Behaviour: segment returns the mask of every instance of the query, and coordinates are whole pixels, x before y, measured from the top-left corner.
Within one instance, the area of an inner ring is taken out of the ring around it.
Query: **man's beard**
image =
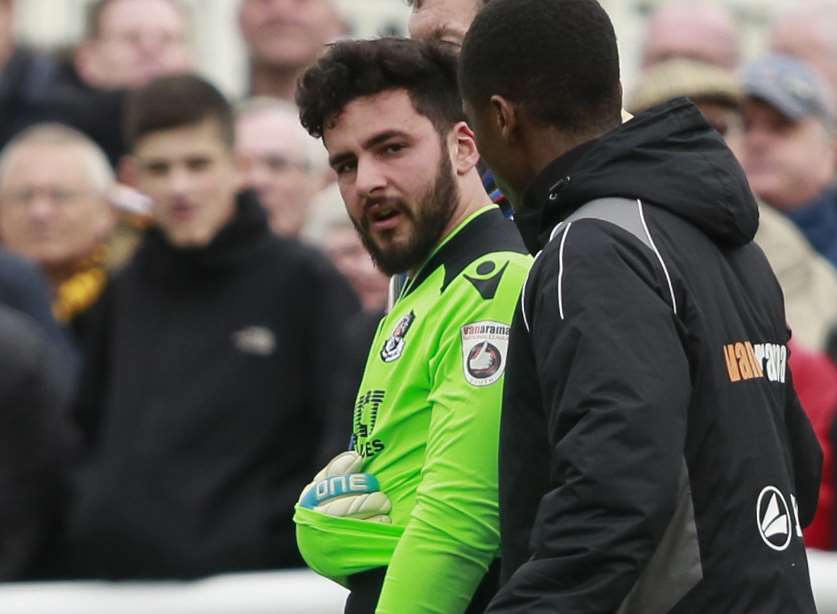
[[[424,262],[438,243],[444,230],[452,218],[460,197],[459,190],[450,160],[445,149],[443,149],[434,184],[418,199],[415,211],[411,210],[402,199],[382,199],[412,223],[412,231],[405,244],[380,246],[370,233],[368,217],[364,216],[360,222],[352,220],[365,247],[380,270],[390,276],[412,270]]]

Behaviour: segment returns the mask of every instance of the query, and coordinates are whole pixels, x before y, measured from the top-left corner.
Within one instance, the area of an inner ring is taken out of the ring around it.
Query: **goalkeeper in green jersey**
[[[311,568],[351,589],[345,612],[403,614],[482,612],[497,587],[492,571],[499,547],[497,480],[499,418],[510,323],[530,262],[516,229],[489,200],[475,166],[479,158],[472,130],[465,124],[456,79],[456,56],[447,45],[401,39],[336,43],[301,78],[297,97],[302,123],[312,135],[322,138],[349,214],[380,270],[404,280],[393,293],[393,307],[378,327],[352,413],[347,407],[346,426],[352,428],[352,449],[333,459],[302,492],[295,516],[299,549]]]

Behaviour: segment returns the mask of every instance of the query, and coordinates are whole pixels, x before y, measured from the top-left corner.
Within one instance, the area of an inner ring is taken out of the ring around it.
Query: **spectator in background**
[[[837,36],[837,0],[815,0],[798,4],[778,16],[772,25],[769,40],[771,50],[777,54],[793,56],[815,68],[830,85],[833,103],[837,103]],[[837,113],[837,106],[832,110]]]
[[[186,71],[192,64],[189,46],[186,17],[176,0],[97,0],[89,7],[86,36],[74,53],[74,68],[83,85],[100,90],[133,89],[143,86],[158,76]]]
[[[125,151],[121,123],[126,91],[142,86],[158,76],[188,71],[192,64],[191,53],[188,42],[187,16],[176,0],[94,0],[88,7],[85,34],[69,61],[64,64],[59,80],[60,91],[56,94],[70,106],[66,120],[93,138],[105,151],[112,164],[116,165]]]
[[[17,45],[14,36],[13,9],[14,5],[13,0],[0,0],[0,119],[0,148],[19,131],[27,126],[55,116],[54,102],[51,98],[51,86],[58,70],[57,64],[46,56]]]
[[[333,0],[241,0],[239,16],[239,26],[249,53],[250,96],[270,96],[293,101],[298,78],[307,66],[314,62],[328,44],[346,33],[346,25],[341,19]]]
[[[762,247],[783,289],[787,318],[792,329],[794,340],[811,349],[823,349],[832,323],[837,322],[837,271],[811,247],[807,240],[791,221],[772,207],[761,204],[759,228],[755,240]],[[689,96],[710,123],[723,137],[739,159],[742,152],[743,124],[741,113],[743,90],[735,72],[689,59],[671,59],[648,68],[642,73],[630,98],[628,107],[631,112],[639,113],[678,96]]]
[[[337,185],[332,185],[318,194],[312,203],[312,213],[302,233],[303,238],[321,249],[349,281],[360,299],[363,311],[372,314],[382,314],[386,308],[387,298],[388,278],[375,264],[362,242],[358,233],[346,211]]]
[[[88,138],[74,129],[57,124],[45,124],[32,127],[17,136],[0,154],[0,238],[9,249],[37,264],[50,280],[54,316],[74,332],[78,342],[84,335],[86,314],[102,293],[107,280],[106,268],[107,242],[114,226],[115,216],[107,199],[114,184],[113,171],[101,150]]]
[[[113,279],[97,309],[95,340],[85,368],[78,414],[91,454],[81,474],[62,559],[65,574],[87,577],[126,578],[188,578],[220,573],[300,565],[291,518],[296,496],[314,470],[331,396],[329,379],[342,355],[334,333],[355,309],[344,281],[321,255],[297,242],[273,236],[262,208],[251,192],[238,193],[241,181],[234,153],[234,121],[231,106],[212,85],[193,75],[157,79],[132,95],[127,108],[126,130],[137,187],[151,198],[154,227],[149,229],[134,260]]]
[[[327,227],[323,247],[325,252],[338,269],[349,281],[359,296],[364,312],[379,316],[383,314],[387,299],[388,277],[376,268],[357,234],[356,230],[350,222],[341,220]]]
[[[796,59],[785,56],[768,55],[748,66],[744,73],[744,112],[745,134],[743,150],[743,164],[753,191],[768,204],[785,213],[798,227],[816,250],[837,267],[837,193],[833,185],[836,157],[833,139],[835,125],[834,108],[826,85],[812,68]]]
[[[413,9],[408,24],[410,37],[421,40],[431,38],[447,42],[460,46],[470,25],[480,8],[489,2],[489,0],[407,0],[407,4]]]
[[[308,135],[299,122],[297,109],[294,104],[287,101],[263,97],[247,100],[238,107],[236,117],[236,152],[243,162],[245,184],[256,192],[260,202],[267,212],[271,228],[277,234],[294,238],[298,237],[305,224],[312,198],[324,185],[327,170],[326,154],[321,144]]]
[[[4,305],[0,305],[0,581],[19,580],[30,575],[54,534],[66,502],[66,471],[74,456],[75,434],[68,419],[68,408],[73,391],[72,382],[67,377],[66,358],[33,319]]]
[[[699,108],[709,124],[725,137],[728,143],[735,151],[740,145],[742,123],[741,110],[741,86],[735,73],[731,70],[703,62],[682,57],[675,57],[655,64],[644,69],[626,104],[628,110],[635,114],[677,97],[689,97]]]
[[[641,55],[642,66],[646,68],[660,62],[673,58],[687,58],[697,60],[729,69],[735,69],[739,63],[740,51],[737,31],[733,18],[723,6],[704,0],[675,0],[671,2],[662,3],[649,19]]]
[[[837,433],[837,364],[825,354],[806,351],[802,348],[796,347],[791,351],[790,364],[799,397],[811,421],[823,451],[823,473],[817,512],[811,524],[805,530],[805,541],[807,546],[828,550],[837,550],[837,460],[835,456]]]

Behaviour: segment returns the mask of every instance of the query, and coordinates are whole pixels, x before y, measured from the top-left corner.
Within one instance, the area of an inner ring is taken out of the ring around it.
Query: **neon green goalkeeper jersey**
[[[389,314],[380,322],[368,359],[354,410],[352,446],[365,460],[363,471],[375,475],[392,504],[391,525],[326,515],[297,506],[295,518],[299,549],[312,570],[344,584],[349,575],[384,566],[388,567],[377,613],[426,613],[453,614],[463,612],[499,548],[497,477],[500,410],[510,322],[531,262],[514,225],[492,204],[468,217],[438,247],[414,279],[408,281]]]

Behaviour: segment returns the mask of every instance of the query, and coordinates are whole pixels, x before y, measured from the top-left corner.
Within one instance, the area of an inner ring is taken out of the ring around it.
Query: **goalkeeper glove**
[[[391,507],[388,497],[381,491],[379,481],[371,474],[358,472],[364,459],[354,451],[346,451],[337,456],[326,465],[302,491],[299,500],[301,506],[328,515],[387,523],[391,522],[389,514]]]

